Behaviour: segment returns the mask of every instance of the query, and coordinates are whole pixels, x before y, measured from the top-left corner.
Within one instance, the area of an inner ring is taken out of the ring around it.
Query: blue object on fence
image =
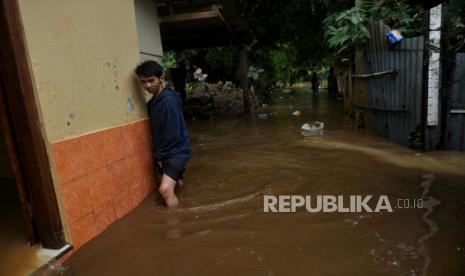
[[[389,41],[391,44],[395,44],[403,40],[403,37],[399,30],[392,30],[387,33],[387,37]]]

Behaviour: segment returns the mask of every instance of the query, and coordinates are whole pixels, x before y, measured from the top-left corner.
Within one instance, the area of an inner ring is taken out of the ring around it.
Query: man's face
[[[159,91],[162,84],[163,79],[163,75],[162,77],[152,76],[139,76],[139,79],[141,83],[143,86],[144,90],[151,94],[157,94]]]

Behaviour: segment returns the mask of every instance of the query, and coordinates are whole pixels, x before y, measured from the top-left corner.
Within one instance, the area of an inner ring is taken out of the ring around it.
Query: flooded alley
[[[230,275],[349,275],[464,276],[465,268],[465,1],[419,1],[405,0],[357,1],[299,0],[279,1],[257,0],[134,0],[128,1],[0,0],[0,181],[1,185],[0,276],[96,275],[199,275],[203,276]]]
[[[326,90],[314,97],[308,89],[295,89],[288,93],[276,92],[272,95],[275,103],[261,111],[265,116],[249,120],[239,119],[195,120],[188,123],[194,151],[185,173],[185,185],[178,190],[180,206],[173,210],[163,207],[161,199],[153,193],[138,207],[74,253],[63,265],[65,275],[407,275],[465,275],[465,154],[458,152],[416,152],[378,137],[366,131],[356,131],[353,121],[344,114],[342,101],[328,100]],[[394,212],[311,213],[300,207],[295,213],[264,213],[264,195],[345,195],[359,195],[388,196]],[[325,125],[324,132],[314,136],[304,136],[300,134],[302,124],[321,120]],[[405,208],[395,205],[399,200],[413,202],[421,197],[425,208]],[[301,112],[300,116],[290,115],[297,110]]]

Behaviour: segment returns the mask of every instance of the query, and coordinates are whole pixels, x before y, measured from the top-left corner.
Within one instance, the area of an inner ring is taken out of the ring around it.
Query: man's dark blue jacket
[[[147,105],[148,113],[150,118],[154,149],[155,153],[155,158],[159,161],[168,163],[179,167],[184,168],[190,156],[191,150],[190,140],[186,124],[184,120],[183,114],[181,106],[182,102],[178,93],[166,88],[161,92],[150,100]]]

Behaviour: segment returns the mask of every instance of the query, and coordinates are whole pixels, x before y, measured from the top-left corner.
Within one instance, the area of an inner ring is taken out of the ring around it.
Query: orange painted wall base
[[[156,180],[152,150],[149,119],[141,121],[58,142],[52,145],[58,179],[65,211],[68,220],[74,251],[99,234],[114,222],[138,206],[144,198],[154,191]]]

